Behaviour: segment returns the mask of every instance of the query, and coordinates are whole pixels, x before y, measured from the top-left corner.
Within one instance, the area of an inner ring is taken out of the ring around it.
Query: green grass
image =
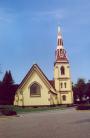
[[[49,111],[62,110],[67,109],[67,107],[68,106],[64,105],[53,107],[20,107],[14,106],[6,105],[2,107],[4,108],[13,110],[17,112],[17,114],[20,113],[18,114],[23,113],[36,112]]]
[[[26,108],[18,107],[13,107],[13,111],[14,110],[18,113],[22,113],[35,112],[39,112],[46,111],[59,110],[64,110],[66,108],[54,107],[40,107],[36,108],[24,107]]]
[[[9,106],[9,108],[10,108],[17,112],[18,113],[23,113],[36,112],[49,111],[59,110],[63,110],[66,109],[66,106],[62,106],[52,107],[36,107],[38,108],[30,107],[24,107],[23,109],[23,107]]]

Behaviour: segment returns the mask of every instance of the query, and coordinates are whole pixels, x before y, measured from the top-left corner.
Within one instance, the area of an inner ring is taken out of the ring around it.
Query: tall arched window
[[[66,101],[66,95],[63,95],[62,97],[63,101]]]
[[[65,89],[67,86],[66,81],[64,84]]]
[[[61,75],[64,75],[65,73],[65,69],[62,65],[60,69],[61,71]]]
[[[31,85],[30,88],[30,96],[41,96],[41,88],[39,84],[35,83]]]
[[[63,83],[61,81],[60,85],[62,89],[63,86]]]

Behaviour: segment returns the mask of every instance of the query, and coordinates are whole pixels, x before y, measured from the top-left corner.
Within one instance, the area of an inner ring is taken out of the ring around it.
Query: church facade
[[[37,64],[34,64],[28,72],[20,84],[16,92],[14,101],[14,105],[19,106],[33,106],[31,107],[40,106],[49,106],[65,104],[73,104],[73,94],[71,81],[70,70],[69,59],[68,61],[66,50],[64,49],[62,35],[60,29],[60,27],[58,27],[57,41],[57,45],[55,53],[54,71],[54,78],[53,80],[49,80]]]

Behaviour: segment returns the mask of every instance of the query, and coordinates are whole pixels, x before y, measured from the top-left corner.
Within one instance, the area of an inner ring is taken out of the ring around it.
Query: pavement
[[[90,111],[77,111],[73,108],[69,109],[61,110],[48,111],[33,113],[22,114],[18,117],[4,117],[0,118],[0,138],[90,138]]]

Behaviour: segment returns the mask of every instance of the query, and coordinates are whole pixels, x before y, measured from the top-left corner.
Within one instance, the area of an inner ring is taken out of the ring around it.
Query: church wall
[[[71,89],[71,83],[70,79],[66,80],[68,79],[64,79],[59,81],[59,85],[60,89],[59,87],[60,91],[70,91]],[[62,89],[61,86],[61,82],[62,84]],[[66,86],[65,88],[65,84],[66,82]]]
[[[37,74],[38,73],[35,73],[32,75],[31,76],[26,83],[23,88],[19,90],[18,95],[19,93],[19,100],[18,105],[21,106],[32,106],[36,105],[34,106],[43,105],[50,105],[50,95],[49,90],[44,83]],[[39,97],[34,97],[30,96],[30,85],[35,82],[36,82],[39,84],[40,84],[41,90],[41,96]],[[22,98],[23,96],[23,103],[20,99],[20,90],[23,94]]]
[[[51,106],[52,105],[57,105],[58,103],[58,98],[56,94],[51,93],[50,96],[51,101],[50,99]]]
[[[72,92],[71,91],[67,92],[65,95],[65,93],[61,94],[61,104],[72,104],[73,103]],[[66,101],[64,101],[62,97],[63,97],[64,94],[66,97]]]
[[[65,77],[70,78],[70,73],[69,64],[67,63],[57,63],[54,68],[54,77],[57,78],[67,78]],[[60,69],[62,65],[63,67],[64,65],[65,71],[65,75],[61,75]]]

